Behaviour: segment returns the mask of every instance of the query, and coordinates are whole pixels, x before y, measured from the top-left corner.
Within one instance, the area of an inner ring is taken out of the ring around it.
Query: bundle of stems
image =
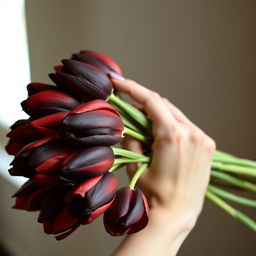
[[[205,194],[206,198],[228,214],[242,223],[252,230],[256,232],[256,221],[251,218],[227,202],[232,202],[237,206],[242,205],[256,208],[256,200],[250,198],[255,198],[256,190],[256,161],[240,158],[216,149],[212,159],[211,170],[211,179]],[[114,106],[119,112],[122,117],[125,127],[124,133],[136,138],[142,142],[145,148],[145,152],[150,151],[150,146],[153,140],[151,133],[151,122],[144,114],[119,96],[112,93],[108,98],[108,102]],[[150,163],[150,157],[121,149],[115,148],[115,155],[119,155],[123,157],[117,157],[110,171],[114,171],[121,167],[125,164],[131,162],[138,162],[143,163],[132,179],[130,185],[131,189],[135,184],[141,174]],[[248,197],[241,196],[236,193],[227,191],[227,187],[231,187],[241,190],[247,191]]]

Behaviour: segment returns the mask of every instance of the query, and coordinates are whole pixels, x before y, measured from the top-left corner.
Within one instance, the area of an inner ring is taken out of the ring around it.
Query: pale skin
[[[149,215],[149,222],[146,228],[132,235],[128,235],[113,253],[112,256],[168,256],[172,256],[176,255],[180,247],[195,225],[202,209],[205,191],[209,182],[211,161],[214,152],[216,148],[214,140],[207,135],[187,118],[179,109],[166,99],[162,97],[157,93],[148,89],[133,81],[127,79],[119,80],[112,78],[114,86],[117,90],[127,94],[132,98],[140,109],[143,110],[152,121],[152,129],[154,140],[152,147],[152,161],[150,167],[143,174],[140,178],[137,184],[145,194],[149,203],[150,208]],[[141,143],[137,140],[130,137],[126,137],[123,142],[124,148],[139,153],[143,153]],[[130,164],[127,170],[130,177],[139,166],[135,164]]]

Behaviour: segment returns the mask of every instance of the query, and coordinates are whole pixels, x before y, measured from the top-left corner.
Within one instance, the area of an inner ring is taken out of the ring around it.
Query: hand
[[[158,219],[160,215],[165,223],[172,216],[183,216],[183,228],[190,231],[193,227],[201,211],[204,199],[205,191],[209,182],[211,161],[214,152],[216,148],[215,142],[193,123],[176,107],[167,100],[155,92],[148,89],[131,80],[119,80],[113,79],[114,86],[117,90],[128,94],[148,116],[152,121],[152,131],[154,139],[152,146],[152,161],[149,169],[145,171],[139,180],[139,185],[147,197],[151,210],[150,219]],[[123,142],[123,146],[127,149],[139,153],[143,153],[142,146],[140,142],[130,137],[126,137]],[[138,167],[134,164],[128,165],[128,173],[130,177]]]

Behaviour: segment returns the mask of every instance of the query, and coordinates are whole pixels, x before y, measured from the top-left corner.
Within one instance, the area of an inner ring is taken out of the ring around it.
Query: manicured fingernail
[[[114,79],[118,80],[122,80],[121,81],[126,79],[122,76],[116,73],[111,71],[110,73],[109,71],[109,76]]]

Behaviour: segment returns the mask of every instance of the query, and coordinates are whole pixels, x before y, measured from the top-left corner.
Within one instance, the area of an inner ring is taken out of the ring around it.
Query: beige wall
[[[49,81],[47,75],[53,66],[63,58],[68,58],[70,54],[81,49],[91,49],[107,54],[119,62],[124,71],[124,75],[138,81],[168,98],[182,109],[191,119],[216,140],[218,148],[242,156],[256,159],[256,119],[255,115],[256,105],[255,101],[256,89],[255,85],[256,71],[256,36],[255,32],[256,16],[256,2],[244,0],[208,1],[200,0],[188,1],[112,0],[105,1],[93,0],[82,1],[56,0],[27,0],[27,20],[32,76],[33,81]],[[215,256],[230,255],[236,256],[256,254],[255,235],[239,223],[230,218],[207,202],[195,229],[185,243],[179,255]],[[51,238],[39,233],[42,229],[36,228],[34,244],[47,240],[51,246],[38,246],[37,255],[70,255],[71,251],[75,255],[109,255],[118,240],[105,234],[100,221],[87,227],[81,227],[79,231],[61,243],[57,243]],[[22,236],[27,232],[20,227],[16,234]],[[36,217],[29,221],[36,222]]]

